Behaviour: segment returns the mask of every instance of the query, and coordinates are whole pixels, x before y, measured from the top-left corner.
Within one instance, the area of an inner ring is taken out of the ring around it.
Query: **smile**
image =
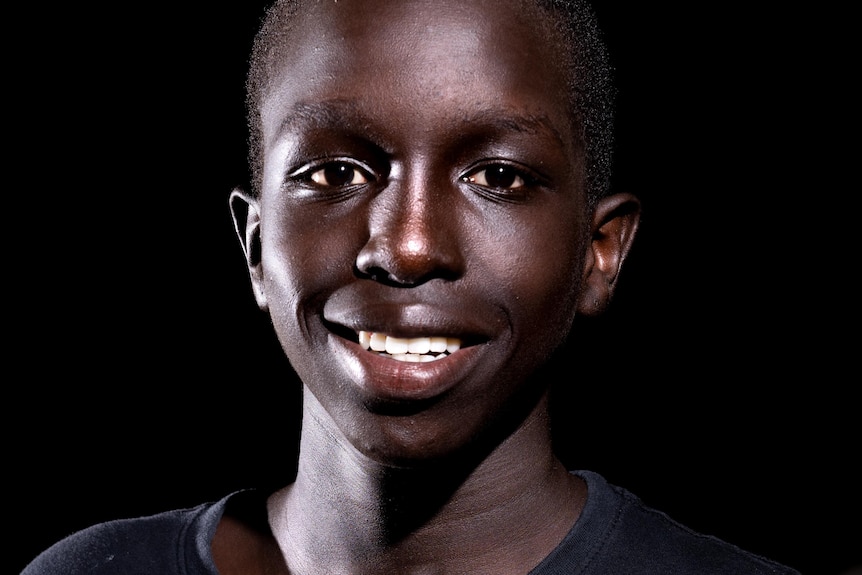
[[[428,362],[443,358],[459,350],[462,344],[461,339],[448,337],[427,337],[403,338],[388,336],[384,334],[365,331],[359,331],[359,343],[364,349],[374,351],[398,361],[407,362]]]

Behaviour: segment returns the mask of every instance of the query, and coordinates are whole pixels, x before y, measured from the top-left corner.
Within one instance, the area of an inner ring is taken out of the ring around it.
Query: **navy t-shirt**
[[[588,494],[586,504],[578,520],[561,544],[527,575],[765,575],[770,574],[799,575],[798,571],[751,553],[717,538],[692,531],[661,512],[644,505],[640,499],[626,490],[610,484],[598,473],[587,471],[573,471],[587,482]],[[187,509],[169,511],[146,517],[111,521],[95,525],[66,537],[37,556],[20,575],[218,575],[209,547],[219,521],[225,511],[267,531],[265,494],[254,490],[235,492],[219,501]]]

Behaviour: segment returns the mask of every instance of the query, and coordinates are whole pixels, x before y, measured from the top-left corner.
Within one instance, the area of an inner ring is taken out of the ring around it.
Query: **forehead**
[[[418,130],[423,120],[455,113],[462,116],[480,110],[511,109],[521,116],[545,117],[562,131],[568,122],[566,75],[547,16],[530,2],[511,0],[325,0],[302,2],[278,46],[270,55],[270,83],[261,106],[264,131],[284,120],[284,114],[297,104],[325,101],[358,101],[366,114],[395,118],[411,117]]]

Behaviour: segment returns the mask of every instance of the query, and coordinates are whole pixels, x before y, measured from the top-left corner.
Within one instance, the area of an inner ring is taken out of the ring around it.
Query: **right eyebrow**
[[[300,126],[304,129],[336,126],[351,129],[367,129],[371,122],[360,112],[356,102],[349,100],[340,99],[315,102],[300,102],[294,105],[281,123],[274,137],[278,138],[279,136]]]

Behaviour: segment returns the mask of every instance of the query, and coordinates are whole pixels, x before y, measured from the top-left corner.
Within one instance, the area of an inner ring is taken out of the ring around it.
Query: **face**
[[[260,239],[260,261],[251,269],[260,304],[270,312],[280,342],[321,413],[357,450],[377,460],[395,463],[438,457],[459,450],[492,427],[510,424],[499,414],[522,413],[523,403],[541,395],[543,383],[529,377],[565,338],[575,315],[588,230],[583,184],[582,151],[567,115],[564,79],[551,39],[534,25],[542,15],[524,15],[516,1],[486,0],[340,0],[308,3],[294,29],[290,46],[278,56],[280,69],[263,104],[264,174],[260,199],[252,202],[248,226]]]

